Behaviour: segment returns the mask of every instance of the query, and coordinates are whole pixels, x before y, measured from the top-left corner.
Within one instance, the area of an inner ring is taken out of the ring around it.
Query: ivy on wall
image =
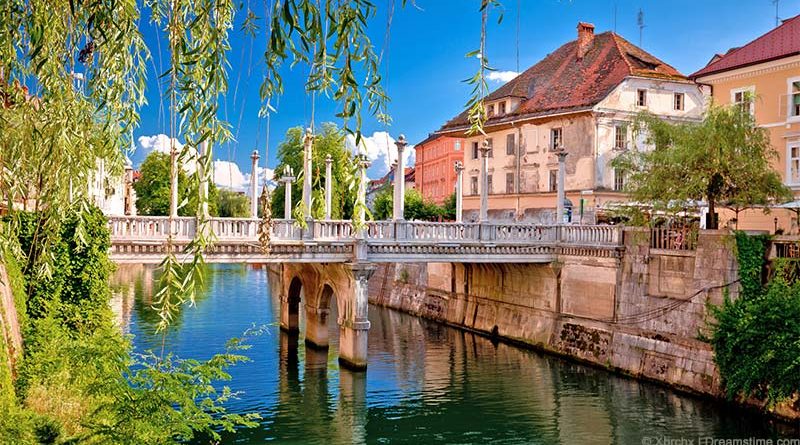
[[[736,234],[736,243],[742,289],[739,298],[734,301],[727,296],[721,306],[711,308],[716,322],[712,323],[712,343],[722,379],[729,397],[753,397],[765,401],[770,408],[800,392],[800,322],[800,282],[788,281],[783,274],[777,274],[764,284],[762,280],[768,236],[749,236],[741,232]]]

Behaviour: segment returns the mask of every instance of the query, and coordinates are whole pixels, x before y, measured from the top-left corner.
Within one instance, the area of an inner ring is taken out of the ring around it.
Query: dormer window
[[[499,115],[501,115],[501,116],[506,114],[506,102],[504,101],[499,103]]]
[[[487,106],[487,116],[490,117],[494,116],[494,105],[492,104]]]
[[[640,107],[646,107],[647,105],[647,90],[645,89],[637,89],[636,105]]]

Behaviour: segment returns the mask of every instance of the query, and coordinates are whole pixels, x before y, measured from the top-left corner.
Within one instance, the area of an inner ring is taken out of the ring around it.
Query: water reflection
[[[181,314],[181,322],[169,334],[166,346],[180,356],[203,358],[220,351],[227,338],[239,335],[253,324],[271,324],[268,334],[253,339],[253,348],[246,353],[253,361],[233,369],[232,389],[245,393],[229,407],[240,412],[258,411],[264,419],[260,428],[225,437],[224,443],[260,444],[270,440],[280,443],[540,443],[544,444],[603,443],[641,443],[643,437],[773,437],[796,432],[779,429],[757,416],[714,403],[680,395],[661,387],[618,377],[608,373],[517,348],[386,309],[370,308],[369,367],[367,373],[354,373],[337,367],[338,328],[330,325],[330,349],[321,351],[303,344],[304,314],[300,313],[300,335],[281,332],[275,324],[279,313],[277,297],[270,297],[274,279],[265,270],[234,266],[214,266],[206,297]],[[135,335],[135,346],[144,349],[155,342],[147,312],[130,308],[147,307],[148,285],[137,281],[154,279],[141,269],[121,276],[122,283],[134,287],[132,292],[121,285],[116,306],[123,326]]]

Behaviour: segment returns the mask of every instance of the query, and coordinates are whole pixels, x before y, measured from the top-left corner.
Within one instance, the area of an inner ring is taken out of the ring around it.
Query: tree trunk
[[[707,199],[708,199],[708,213],[706,216],[706,229],[713,230],[718,230],[718,218],[716,213],[715,204],[715,198],[713,195],[709,195]]]

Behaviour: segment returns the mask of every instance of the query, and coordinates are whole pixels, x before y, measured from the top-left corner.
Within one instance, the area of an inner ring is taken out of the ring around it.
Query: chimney
[[[583,22],[579,22],[577,28],[578,33],[577,44],[577,58],[582,59],[584,55],[588,52],[592,45],[594,34],[594,25],[590,23]]]

